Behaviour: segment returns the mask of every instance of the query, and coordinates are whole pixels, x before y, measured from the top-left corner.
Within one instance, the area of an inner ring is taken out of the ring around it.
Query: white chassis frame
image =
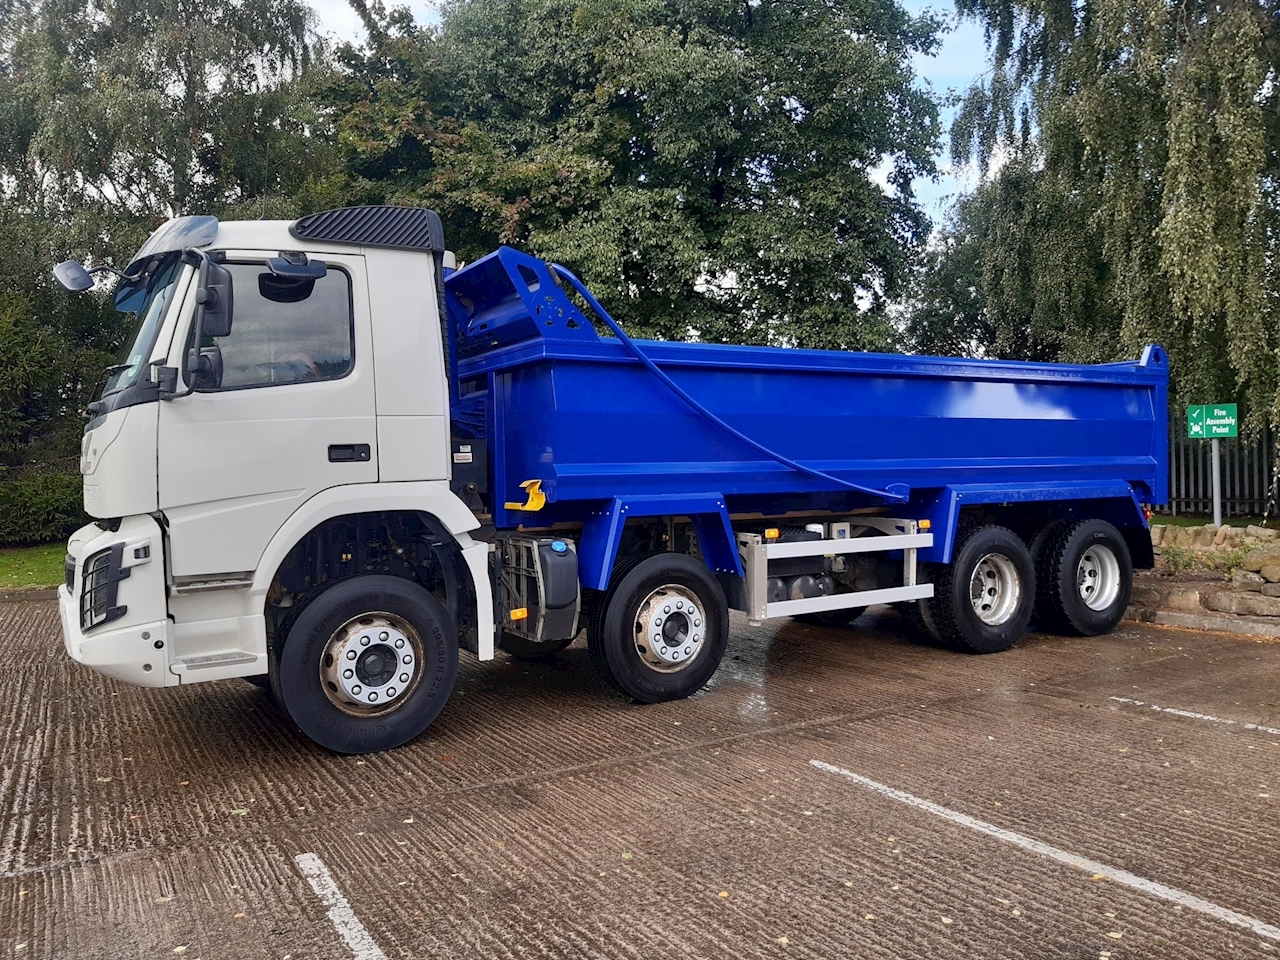
[[[744,562],[746,603],[744,611],[752,621],[927,598],[934,596],[933,584],[917,584],[917,549],[933,546],[933,533],[919,533],[917,521],[877,517],[860,517],[849,538],[783,543],[767,540],[758,534],[738,533],[737,541]],[[901,549],[904,553],[902,586],[866,591],[858,591],[805,599],[768,602],[768,560],[801,557],[822,557],[859,553],[884,553]],[[884,535],[861,537],[861,532],[878,529]]]

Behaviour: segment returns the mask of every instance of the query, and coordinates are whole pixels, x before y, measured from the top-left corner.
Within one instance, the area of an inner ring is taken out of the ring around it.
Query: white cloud
[[[335,42],[361,42],[366,35],[359,17],[345,0],[311,0],[311,5],[317,16],[320,34]],[[435,24],[440,22],[439,0],[411,0],[403,5],[408,6],[419,24]]]

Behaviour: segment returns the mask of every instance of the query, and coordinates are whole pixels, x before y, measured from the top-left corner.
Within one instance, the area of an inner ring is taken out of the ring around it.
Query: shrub
[[[63,539],[88,520],[82,509],[82,477],[72,469],[49,467],[38,467],[19,470],[0,470],[0,546],[11,546],[50,542]]]

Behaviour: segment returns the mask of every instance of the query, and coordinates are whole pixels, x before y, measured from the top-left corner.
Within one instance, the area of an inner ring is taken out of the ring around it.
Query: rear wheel
[[[594,659],[604,667],[614,684],[634,699],[648,704],[686,697],[700,689],[716,671],[727,644],[728,612],[724,591],[702,562],[683,554],[665,553],[643,557],[627,565],[611,587],[595,617],[589,641]]]
[[[1029,551],[1020,538],[1007,528],[992,525],[962,531],[953,552],[952,564],[932,567],[935,596],[919,602],[918,616],[925,629],[937,639],[965,652],[984,654],[1007,650],[1026,632],[1031,617],[1035,593],[1035,574]]]
[[[1116,527],[1102,520],[1090,519],[1062,525],[1047,543],[1040,559],[1039,572],[1040,595],[1037,604],[1037,618],[1046,629],[1063,634],[1093,636],[1110,632],[1124,615],[1131,597],[1133,577],[1132,559],[1126,542]]]
[[[421,586],[397,577],[370,575],[340,581],[310,601],[290,627],[277,654],[276,689],[280,703],[303,732],[322,746],[341,753],[364,753],[393,748],[417,736],[436,718],[451,692],[457,674],[458,646],[455,628],[440,602]]]

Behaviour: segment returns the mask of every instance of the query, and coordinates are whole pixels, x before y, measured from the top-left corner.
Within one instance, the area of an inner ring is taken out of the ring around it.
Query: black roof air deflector
[[[325,211],[302,217],[290,226],[290,232],[296,239],[401,249],[440,252],[445,251],[442,222],[435,212],[426,208],[377,205],[364,205]]]

